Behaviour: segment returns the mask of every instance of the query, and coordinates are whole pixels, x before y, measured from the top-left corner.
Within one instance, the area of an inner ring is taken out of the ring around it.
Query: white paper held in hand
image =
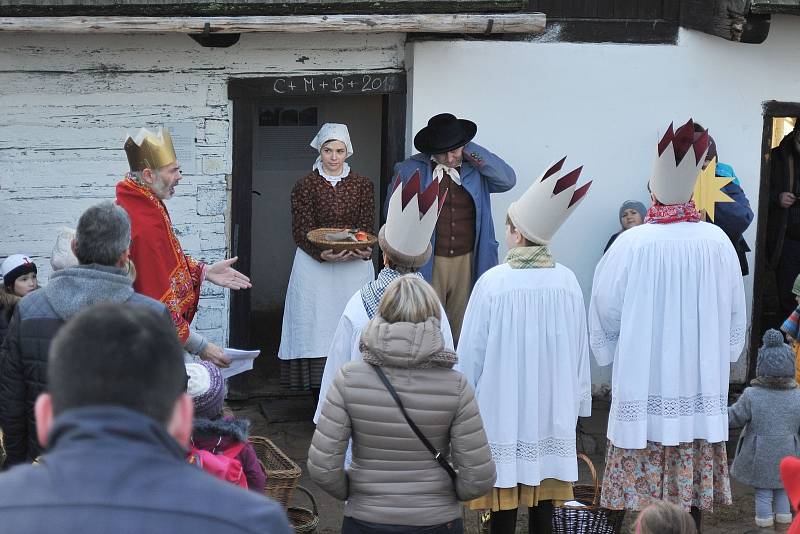
[[[223,350],[226,357],[228,357],[231,361],[229,368],[222,368],[221,371],[222,376],[226,379],[246,371],[252,370],[255,358],[260,355],[260,350],[242,350],[230,348],[224,348]]]

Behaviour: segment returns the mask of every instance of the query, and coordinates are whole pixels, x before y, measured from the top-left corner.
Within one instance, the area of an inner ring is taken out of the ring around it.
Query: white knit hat
[[[17,278],[31,272],[37,272],[37,267],[30,257],[22,254],[14,254],[7,257],[0,266],[0,275],[3,279],[3,283],[7,286],[12,286]]]

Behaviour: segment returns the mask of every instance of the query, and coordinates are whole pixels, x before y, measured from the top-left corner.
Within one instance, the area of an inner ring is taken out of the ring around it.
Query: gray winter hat
[[[787,377],[794,378],[795,374],[795,357],[790,347],[784,343],[783,335],[777,330],[773,329],[768,329],[763,336],[763,345],[758,351],[757,366],[756,373],[758,377],[777,377],[775,378]]]

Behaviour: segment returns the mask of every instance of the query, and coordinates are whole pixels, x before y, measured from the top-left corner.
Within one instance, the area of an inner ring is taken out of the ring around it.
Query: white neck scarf
[[[445,174],[449,175],[453,182],[460,186],[461,184],[461,180],[460,175],[457,169],[453,168],[437,162],[435,159],[431,158],[431,161],[435,162],[436,165],[433,171],[433,176],[437,181],[441,182]]]
[[[341,174],[337,176],[333,176],[325,173],[324,168],[322,162],[318,160],[313,167],[320,175],[334,187],[345,177],[347,177],[350,173],[350,169],[349,165],[345,162],[343,166]]]

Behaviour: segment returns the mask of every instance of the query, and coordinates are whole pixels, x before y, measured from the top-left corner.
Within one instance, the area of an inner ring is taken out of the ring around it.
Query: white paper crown
[[[653,172],[650,182],[650,190],[660,203],[666,205],[686,203],[691,199],[698,176],[702,168],[710,143],[707,131],[702,131],[695,140],[694,122],[690,120],[673,132],[672,122],[658,145]]]
[[[389,203],[386,222],[383,232],[385,240],[394,254],[410,257],[418,257],[426,254],[430,245],[430,240],[446,195],[446,191],[440,195],[438,181],[434,180],[424,191],[420,192],[420,171],[415,171],[411,178],[404,185],[398,178],[395,183]]]
[[[579,167],[559,178],[566,156],[550,166],[528,189],[519,199],[511,204],[508,210],[509,217],[516,228],[530,241],[544,245],[549,243],[553,235],[585,197],[592,182],[590,181],[579,187],[575,187],[583,167]]]

